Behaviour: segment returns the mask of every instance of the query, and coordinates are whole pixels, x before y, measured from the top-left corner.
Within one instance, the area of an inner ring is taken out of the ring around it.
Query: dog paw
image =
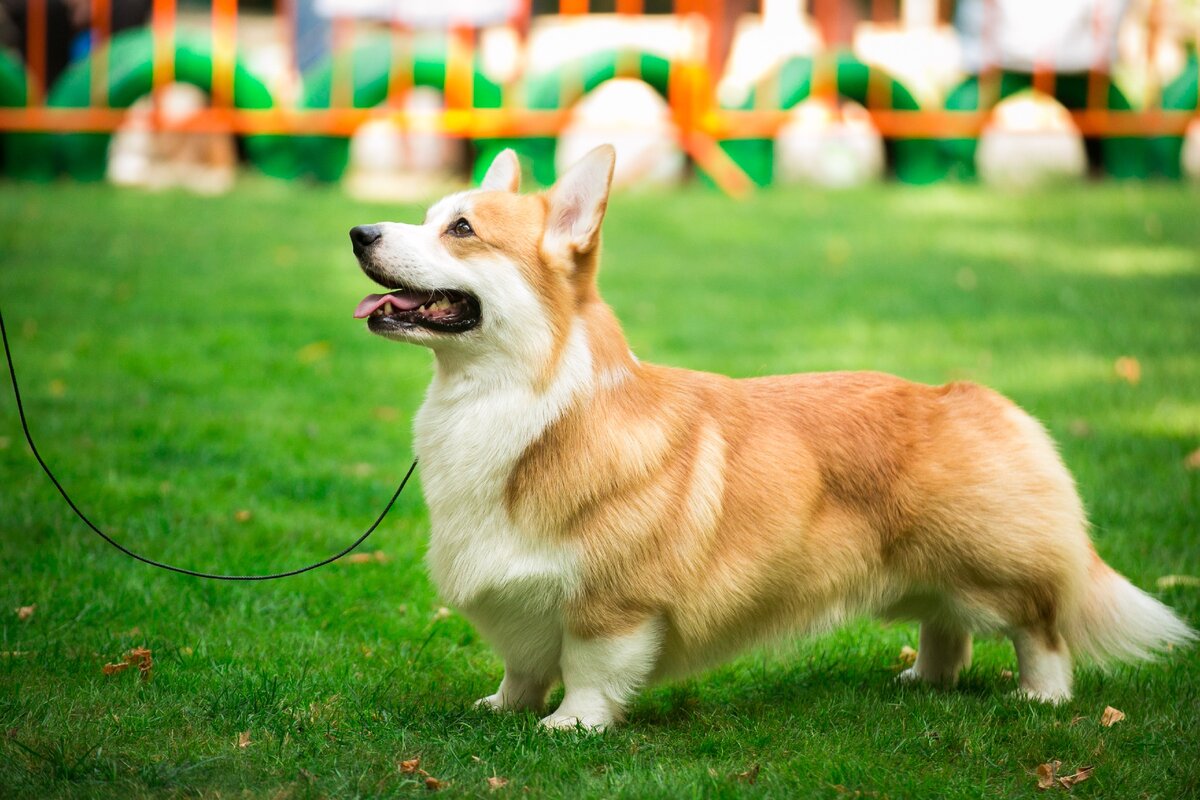
[[[502,702],[499,693],[498,693],[475,700],[474,707],[494,711],[500,711],[505,709],[505,705]]]
[[[918,683],[924,680],[922,676],[917,673],[915,666],[913,667],[909,667],[898,674],[895,679],[898,683],[911,684]]]
[[[550,730],[581,730],[591,733],[600,733],[607,729],[614,721],[609,715],[598,713],[586,713],[581,716],[570,714],[554,713],[540,720],[540,725]]]
[[[1019,700],[1042,703],[1052,705],[1058,705],[1072,700],[1070,691],[1055,690],[1043,690],[1027,688],[1016,689],[1013,695]]]

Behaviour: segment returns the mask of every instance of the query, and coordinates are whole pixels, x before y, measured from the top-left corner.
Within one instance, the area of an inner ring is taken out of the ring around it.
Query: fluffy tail
[[[1152,659],[1160,652],[1175,646],[1184,646],[1197,639],[1197,634],[1170,608],[1136,587],[1097,557],[1092,562],[1088,585],[1082,602],[1073,617],[1065,621],[1062,632],[1072,653],[1102,665],[1109,662]]]

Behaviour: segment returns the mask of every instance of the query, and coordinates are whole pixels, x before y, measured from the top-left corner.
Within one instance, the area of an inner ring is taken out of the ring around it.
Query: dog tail
[[[1081,603],[1072,617],[1064,621],[1062,632],[1072,653],[1099,664],[1153,659],[1163,651],[1188,645],[1197,639],[1197,633],[1170,608],[1136,587],[1094,554],[1089,571],[1089,579]]]

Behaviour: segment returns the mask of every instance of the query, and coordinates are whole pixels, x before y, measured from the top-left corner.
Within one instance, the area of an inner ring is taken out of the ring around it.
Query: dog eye
[[[469,222],[464,218],[460,217],[449,226],[448,232],[455,236],[462,237],[472,236],[474,232]]]

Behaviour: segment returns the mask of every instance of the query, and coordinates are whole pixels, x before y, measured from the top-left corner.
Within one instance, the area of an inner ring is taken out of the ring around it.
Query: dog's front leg
[[[562,625],[556,617],[523,616],[500,614],[477,622],[478,627],[496,647],[505,664],[504,676],[496,692],[477,701],[476,705],[499,710],[544,712],[549,691],[558,680],[562,638]]]
[[[660,653],[664,632],[663,621],[658,618],[648,618],[629,632],[611,636],[579,637],[566,630],[563,635],[561,668],[565,691],[563,701],[555,712],[541,720],[541,724],[550,728],[569,729],[579,727],[599,732],[621,719],[626,705],[652,674]]]

